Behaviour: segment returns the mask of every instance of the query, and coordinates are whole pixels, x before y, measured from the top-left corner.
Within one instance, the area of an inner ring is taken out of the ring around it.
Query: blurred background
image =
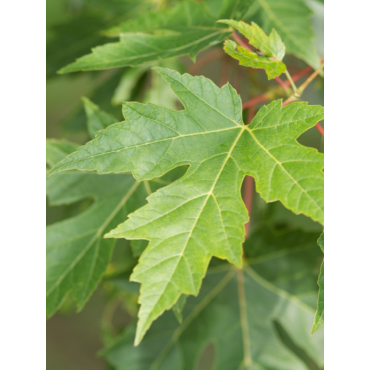
[[[65,75],[57,75],[57,70],[81,56],[88,53],[92,47],[108,42],[99,32],[115,24],[139,15],[144,11],[153,10],[176,3],[176,1],[142,0],[47,0],[47,69],[46,74],[47,104],[47,138],[66,138],[78,144],[84,144],[89,138],[81,97],[85,96],[102,109],[114,115],[118,121],[123,120],[120,104],[124,100],[144,102],[148,101],[175,109],[182,109],[181,104],[161,78],[150,70],[151,65],[134,68],[125,67],[103,71],[74,73]],[[134,289],[103,281],[81,312],[77,313],[73,301],[66,301],[60,311],[47,321],[47,370],[74,370],[81,369],[98,370],[109,369],[109,365],[98,355],[99,350],[110,340],[110,336],[129,323],[136,314],[137,307],[132,294],[128,295],[127,290]],[[163,61],[159,65],[195,75],[203,75],[219,85],[229,82],[238,92],[244,102],[271,90],[275,99],[285,97],[284,93],[275,80],[268,81],[263,71],[238,66],[238,62],[227,56],[220,45],[199,53],[195,64],[187,57]],[[254,194],[251,228],[267,215],[280,224],[288,224],[309,231],[322,231],[321,226],[302,215],[296,216],[278,203],[267,204]],[[82,212],[93,202],[88,199],[71,205],[54,207],[47,206],[47,223],[51,224]],[[323,4],[313,0],[306,0],[307,5],[314,11],[311,21],[317,37],[316,44],[319,55],[323,57]],[[114,269],[115,264],[127,264],[127,272],[136,263],[126,241],[121,240],[117,243],[110,268]],[[305,91],[302,99],[310,103],[323,105],[323,79],[317,78]],[[298,138],[302,144],[323,151],[323,137],[313,128]],[[306,67],[304,62],[288,55],[283,59],[292,75]],[[200,365],[201,370],[210,368],[206,358],[212,357],[212,349],[208,349]],[[245,121],[253,113],[245,109]],[[268,101],[258,103],[257,108]]]

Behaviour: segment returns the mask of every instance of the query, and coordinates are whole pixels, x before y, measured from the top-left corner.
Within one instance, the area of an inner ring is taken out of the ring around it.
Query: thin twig
[[[290,91],[287,86],[289,85],[287,84],[278,77],[275,77],[275,79],[278,83],[285,91],[287,94],[288,96],[290,93]]]
[[[241,39],[235,32],[232,35],[232,36],[239,44],[239,45],[243,47],[249,51],[252,52],[251,48],[243,41]]]
[[[286,70],[285,73],[290,83],[291,87],[292,87],[294,92],[298,91],[297,90],[297,88],[291,76],[290,77],[290,72],[289,74],[288,70]]]
[[[324,67],[324,63],[322,63],[320,67],[298,88],[298,90],[301,96],[302,93],[308,85],[320,72]]]
[[[243,103],[242,108],[244,109],[249,108],[260,102],[270,99],[269,94],[265,93],[263,94],[258,96],[247,101],[248,102]]]
[[[308,85],[320,72],[323,68],[324,67],[324,63],[322,63],[320,67],[296,90],[294,94],[289,97],[282,105],[285,106],[291,103],[299,98],[302,94],[305,89]]]
[[[322,126],[321,126],[318,122],[315,126],[322,136],[324,137],[324,130]]]

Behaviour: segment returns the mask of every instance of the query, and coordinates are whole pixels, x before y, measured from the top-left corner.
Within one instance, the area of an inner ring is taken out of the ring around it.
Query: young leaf
[[[319,277],[317,282],[319,287],[319,291],[317,303],[317,308],[312,329],[312,334],[316,332],[323,324],[324,326],[324,259],[323,261],[320,270],[320,272]],[[324,232],[320,237],[317,242],[321,249],[324,254]]]
[[[245,249],[263,250],[262,254],[255,254],[248,262],[248,266],[239,271],[219,263],[210,268],[204,281],[198,297],[188,297],[183,312],[183,320],[180,325],[170,312],[166,313],[154,323],[139,346],[133,347],[134,328],[130,327],[125,330],[123,335],[108,349],[102,353],[117,370],[199,369],[198,361],[200,352],[212,342],[215,346],[215,353],[212,370],[264,369],[305,370],[309,368],[315,369],[323,367],[323,335],[310,336],[310,329],[315,310],[302,299],[308,295],[313,296],[317,294],[316,278],[312,272],[316,269],[320,256],[315,244],[316,234],[293,230],[278,234],[274,233],[275,239],[270,237],[272,231],[265,227],[256,235],[247,240]],[[296,347],[305,352],[306,358],[287,347],[286,343],[278,331],[277,326],[281,327]],[[274,249],[266,250],[271,240]]]
[[[292,53],[303,60],[315,69],[320,66],[319,58],[313,40],[315,36],[310,21],[310,17],[313,13],[306,4],[301,0],[256,0],[250,9],[247,15],[247,20],[253,20],[260,24],[264,31],[268,33],[275,29],[280,36],[286,47],[287,53]]]
[[[239,65],[255,68],[260,68],[265,70],[269,79],[273,79],[281,74],[286,71],[286,67],[284,63],[271,59],[267,57],[261,56],[246,49],[238,45],[234,42],[230,40],[226,40],[224,48],[225,52],[235,59],[239,60]]]
[[[61,69],[58,73],[64,73],[82,70],[91,70],[112,68],[130,65],[135,66],[147,62],[184,55],[188,55],[193,58],[203,49],[223,41],[231,35],[230,29],[224,27],[216,22],[218,18],[211,14],[206,4],[189,1],[185,1],[168,10],[154,13],[146,13],[136,19],[122,24],[107,31],[110,36],[120,36],[120,41],[99,46],[93,49],[93,53],[84,56],[73,63]],[[253,0],[246,0],[229,7],[231,12],[230,16],[240,8],[245,12]],[[231,5],[233,1],[225,0],[221,3],[222,7]],[[228,12],[222,12],[226,17]]]
[[[227,24],[235,28],[241,32],[249,41],[249,43],[261,51],[265,55],[268,57],[271,57],[278,61],[282,60],[285,54],[285,46],[280,37],[278,33],[273,29],[268,37],[261,28],[257,24],[253,23],[250,25],[242,21],[239,22],[231,20],[222,20],[218,22]]]
[[[240,189],[243,178],[247,174],[255,178],[257,190],[266,201],[279,200],[295,213],[302,213],[323,224],[323,155],[312,149],[298,144],[296,138],[323,118],[323,108],[319,106],[309,106],[305,103],[294,103],[282,108],[280,100],[261,108],[249,126],[243,125],[241,101],[235,90],[228,84],[220,89],[205,77],[196,77],[161,68],[155,68],[171,85],[172,89],[182,102],[186,110],[178,112],[150,104],[124,103],[123,108],[126,121],[112,125],[107,130],[99,131],[95,139],[56,165],[49,173],[55,173],[71,169],[96,170],[100,173],[121,172],[131,171],[138,180],[142,180],[157,177],[178,166],[187,164],[191,167],[181,179],[153,194],[148,199],[150,203],[130,216],[127,221],[109,233],[107,237],[150,240],[150,244],[143,254],[131,278],[142,283],[140,301],[141,305],[136,343],[140,341],[154,319],[173,306],[181,294],[197,294],[211,256],[217,256],[241,267],[241,244],[244,238],[244,224],[249,218],[240,194]]]

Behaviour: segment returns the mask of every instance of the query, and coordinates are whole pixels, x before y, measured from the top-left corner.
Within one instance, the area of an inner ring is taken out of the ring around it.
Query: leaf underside
[[[158,177],[178,166],[189,165],[187,173],[179,180],[153,194],[148,198],[149,204],[132,214],[128,220],[109,233],[107,237],[134,239],[145,239],[150,241],[131,277],[133,281],[141,282],[139,321],[135,343],[139,343],[154,320],[174,305],[182,294],[197,295],[211,257],[215,256],[241,267],[242,247],[244,236],[244,223],[248,221],[248,215],[240,195],[240,188],[246,174],[255,177],[257,190],[267,202],[279,200],[296,214],[302,213],[323,224],[323,155],[312,149],[298,144],[296,138],[323,118],[323,108],[319,106],[309,106],[305,103],[294,103],[282,108],[280,100],[261,108],[249,126],[243,124],[240,98],[229,84],[220,89],[205,77],[196,77],[161,68],[155,68],[170,85],[186,109],[181,111],[174,111],[150,104],[124,103],[123,108],[126,121],[112,125],[107,130],[99,131],[95,139],[56,165],[50,174],[72,169],[95,170],[99,173],[124,172],[131,171],[137,180],[143,180]]]

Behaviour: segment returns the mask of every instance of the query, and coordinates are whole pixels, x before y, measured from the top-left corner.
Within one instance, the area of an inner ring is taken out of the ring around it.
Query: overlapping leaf
[[[62,160],[68,155],[75,151],[79,145],[65,140],[48,139],[46,143],[46,163],[50,168],[57,164],[58,162]]]
[[[131,278],[142,283],[140,301],[141,305],[136,343],[140,341],[153,320],[175,304],[181,294],[197,294],[211,257],[217,256],[241,267],[241,246],[244,236],[244,224],[249,218],[240,194],[242,179],[248,174],[255,178],[257,190],[266,201],[279,200],[295,213],[302,213],[319,222],[323,223],[323,155],[313,149],[301,146],[296,142],[296,138],[323,118],[323,108],[319,106],[309,106],[305,103],[294,103],[282,108],[280,100],[261,108],[249,127],[243,124],[240,98],[229,84],[220,89],[205,77],[196,77],[161,68],[156,68],[183,103],[185,110],[177,112],[150,104],[125,103],[123,108],[126,121],[112,125],[107,130],[99,131],[95,139],[56,165],[50,173],[73,169],[94,170],[103,173],[131,171],[139,181],[157,177],[178,166],[190,165],[189,171],[181,179],[149,196],[149,204],[132,214],[127,221],[109,233],[108,237],[149,240],[150,244],[143,254]]]
[[[312,333],[316,332],[323,324],[324,326],[324,259],[321,266],[319,277],[318,280],[319,291],[317,303],[317,309],[315,314],[314,323],[312,329]],[[320,247],[323,253],[324,253],[324,232],[320,237],[317,243]]]
[[[280,36],[286,47],[286,51],[293,54],[302,59],[307,63],[314,68],[318,68],[320,64],[318,55],[313,40],[315,36],[310,21],[310,17],[313,13],[308,6],[301,0],[256,0],[248,13],[246,18],[250,21],[254,21],[260,25],[266,33],[270,33],[274,28]]]
[[[88,131],[91,137],[94,137],[95,133],[100,130],[107,128],[110,125],[118,121],[113,115],[112,115],[102,110],[96,105],[87,98],[83,96],[83,102],[85,111],[87,118],[87,125]]]
[[[269,79],[275,78],[277,76],[286,71],[286,67],[282,60],[285,54],[285,46],[280,37],[274,29],[268,37],[263,31],[263,30],[254,23],[250,25],[242,21],[238,22],[231,20],[224,20],[219,22],[228,24],[239,30],[243,35],[249,39],[249,43],[257,48],[263,55],[259,55],[246,49],[230,40],[226,40],[224,48],[225,52],[240,62],[240,65],[256,68],[260,68],[265,69]]]
[[[164,185],[156,180],[149,182],[138,182],[129,174],[100,176],[92,173],[70,171],[47,179],[47,193],[50,205],[58,205],[69,204],[87,198],[94,198],[94,204],[84,212],[74,217],[51,225],[47,227],[47,312],[49,316],[55,312],[69,293],[73,295],[77,302],[78,309],[82,308],[98,284],[108,265],[115,242],[114,240],[103,239],[104,234],[126,219],[127,215],[146,203],[145,198],[152,192]],[[47,164],[53,165],[64,158],[67,154],[76,149],[77,145],[66,141],[47,140]],[[89,100],[85,99],[85,106],[88,118],[88,125],[89,131],[102,129],[108,125],[112,117],[102,111]]]
[[[189,297],[183,311],[183,320],[181,326],[171,313],[165,313],[150,329],[139,347],[133,347],[134,327],[128,328],[121,337],[103,354],[117,370],[156,370],[179,369],[194,370],[199,368],[198,362],[201,353],[208,345],[213,344],[215,351],[212,369],[217,370],[258,370],[263,369],[286,370],[304,370],[323,367],[323,335],[310,336],[310,329],[314,314],[314,308],[306,302],[308,297],[315,299],[317,293],[316,276],[321,257],[316,245],[317,234],[298,231],[288,231],[280,232],[264,227],[246,241],[245,250],[249,264],[242,270],[237,270],[216,262],[210,267],[198,297]],[[294,346],[289,346],[281,333],[282,329]],[[251,255],[247,255],[249,250],[253,251]]]
[[[94,48],[92,54],[86,55],[69,65],[61,69],[59,73],[64,73],[82,70],[90,70],[111,68],[130,65],[135,66],[146,62],[178,56],[187,55],[193,57],[203,49],[222,41],[231,35],[230,29],[215,22],[219,18],[212,14],[206,4],[187,1],[179,4],[171,9],[155,13],[147,13],[136,19],[122,24],[107,31],[110,36],[120,36],[120,42],[110,43]],[[244,15],[253,0],[240,1],[224,0],[219,5],[219,13],[226,17],[231,17]]]

